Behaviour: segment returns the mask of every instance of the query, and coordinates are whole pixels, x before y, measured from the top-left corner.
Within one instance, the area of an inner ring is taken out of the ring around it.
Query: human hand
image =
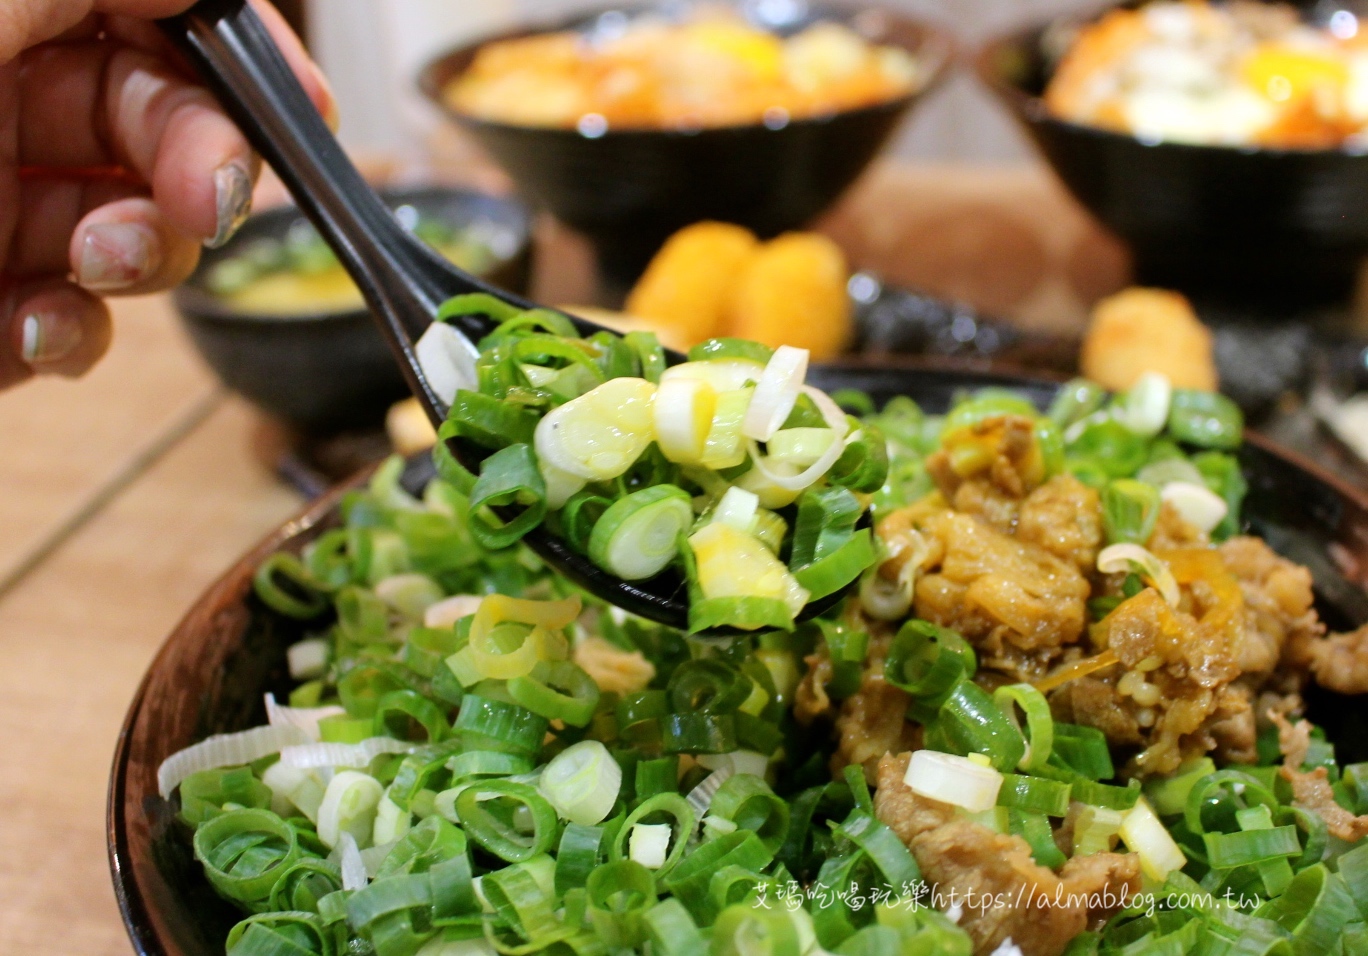
[[[183,11],[191,0],[0,0],[0,389],[38,374],[81,375],[105,353],[111,337],[110,316],[102,296],[145,293],[173,287],[193,272],[202,245],[226,242],[250,211],[252,188],[259,165],[246,141],[151,21]],[[279,14],[265,2],[252,0],[313,102],[330,120],[334,109],[327,83]]]

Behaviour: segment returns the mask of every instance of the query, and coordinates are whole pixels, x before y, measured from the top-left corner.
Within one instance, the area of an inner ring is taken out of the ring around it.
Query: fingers
[[[171,288],[188,278],[198,262],[200,244],[196,239],[177,230],[162,214],[160,207],[147,199],[135,197],[104,205],[86,215],[72,233],[69,250],[70,263],[74,279],[85,290],[103,295],[123,295],[142,294]]]
[[[170,288],[187,278],[197,264],[200,247],[199,238],[182,233],[163,214],[160,207],[125,183],[44,180],[24,182],[10,258],[4,265],[6,274],[22,278],[71,272],[75,282],[90,291],[106,294],[138,294]]]
[[[0,340],[0,389],[36,374],[48,374],[74,377],[85,373],[107,350],[111,337],[110,316],[105,304],[94,295],[53,276],[13,288],[5,298],[8,307],[0,319],[5,335]]]

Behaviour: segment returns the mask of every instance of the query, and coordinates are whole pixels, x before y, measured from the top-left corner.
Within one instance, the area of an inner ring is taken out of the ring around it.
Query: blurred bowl
[[[225,383],[269,413],[305,434],[319,435],[380,424],[390,403],[408,394],[407,386],[368,309],[271,314],[241,311],[208,289],[207,278],[217,264],[239,255],[261,239],[282,239],[306,220],[300,210],[288,205],[253,215],[225,247],[206,251],[194,275],[174,293],[174,301],[197,349]],[[494,259],[483,277],[513,292],[525,292],[530,266],[530,216],[516,200],[443,187],[381,189],[382,198],[398,213],[423,222],[433,221],[461,230],[471,229],[486,240]]]
[[[744,225],[766,238],[804,225],[833,203],[874,157],[912,105],[938,83],[952,57],[952,44],[944,34],[890,10],[828,2],[755,3],[750,0],[727,0],[753,23],[781,34],[793,33],[821,19],[842,21],[870,41],[900,47],[917,56],[923,84],[911,94],[868,107],[797,120],[772,128],[762,123],[685,131],[671,130],[611,129],[595,137],[570,129],[518,126],[474,118],[452,110],[443,99],[444,87],[468,68],[479,48],[489,42],[556,30],[592,28],[601,19],[669,8],[672,13],[681,5],[664,0],[648,4],[616,4],[567,20],[525,27],[446,52],[429,63],[419,74],[419,87],[440,109],[471,134],[517,184],[523,196],[590,238],[597,252],[600,271],[610,282],[626,286],[639,276],[652,255],[675,230],[699,220],[715,219]]]
[[[1083,20],[1066,18],[1001,38],[983,47],[975,61],[979,76],[1000,97],[1035,142],[1066,187],[1090,211],[1131,246],[1138,282],[1178,289],[1206,302],[1266,313],[1343,303],[1351,296],[1358,268],[1368,248],[1368,155],[1347,151],[1306,151],[1194,145],[1146,141],[1127,135],[1057,119],[1041,99],[1058,59]]]

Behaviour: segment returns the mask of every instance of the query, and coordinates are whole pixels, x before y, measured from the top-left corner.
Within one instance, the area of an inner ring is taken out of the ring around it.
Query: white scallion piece
[[[483,600],[483,595],[459,594],[444,599],[428,607],[424,614],[424,625],[429,628],[449,628],[462,618],[475,614]]]
[[[280,705],[276,701],[272,693],[266,693],[265,698],[268,724],[272,726],[294,726],[304,731],[310,740],[317,741],[321,738],[319,723],[321,719],[345,714],[345,709],[339,706],[328,706],[309,708],[297,708]]]
[[[392,844],[407,834],[411,827],[412,815],[410,811],[402,809],[390,799],[387,792],[379,801],[372,831],[371,845]]]
[[[699,765],[714,771],[727,770],[739,774],[744,773],[764,778],[769,768],[769,757],[756,751],[746,750],[738,750],[716,755],[700,754],[695,759]]]
[[[539,459],[559,470],[589,481],[607,481],[622,475],[654,439],[652,408],[657,386],[643,379],[623,377],[612,379],[550,411],[539,421],[534,434],[535,450]]]
[[[1143,797],[1126,813],[1119,830],[1120,837],[1129,849],[1138,854],[1144,875],[1157,882],[1163,882],[1172,871],[1180,869],[1186,864],[1186,857],[1167,829]]]
[[[343,832],[339,836],[336,848],[344,891],[354,891],[363,889],[367,886],[370,876],[357,843],[351,833]]]
[[[686,800],[695,811],[697,817],[702,817],[710,807],[713,798],[724,782],[736,774],[732,768],[717,769],[693,788],[686,797]]]
[[[406,572],[385,577],[374,585],[374,593],[389,607],[409,617],[422,618],[427,608],[443,600],[444,592],[438,584],[426,575],[414,572]]]
[[[330,848],[337,846],[342,833],[347,832],[356,840],[358,847],[371,844],[374,822],[384,789],[376,779],[366,774],[350,770],[337,773],[329,783],[319,810],[317,830],[320,841]]]
[[[995,806],[1003,778],[1001,773],[989,766],[985,766],[961,756],[927,750],[920,750],[913,753],[904,779],[908,786],[919,795],[963,808],[972,813],[982,812]]]
[[[832,429],[823,427],[798,427],[779,430],[775,433],[767,444],[768,457],[773,462],[783,462],[801,468],[808,468],[827,453],[835,440],[835,433]]]
[[[357,744],[300,742],[280,749],[281,763],[287,766],[306,769],[323,767],[360,769],[368,766],[375,757],[385,754],[412,753],[419,745],[389,737],[371,737]]]
[[[736,824],[732,821],[717,815],[710,814],[702,819],[702,826],[705,831],[709,831],[716,835],[723,835],[734,832],[738,829]]]
[[[792,411],[804,384],[809,360],[809,350],[783,345],[775,350],[759,379],[743,422],[742,435],[755,441],[768,441],[773,434],[780,429]]]
[[[775,598],[783,601],[795,617],[807,603],[809,592],[801,587],[785,565],[756,538],[724,524],[708,523],[688,538],[697,562],[699,586],[705,598],[749,596]]]
[[[1160,433],[1167,424],[1173,388],[1167,377],[1156,372],[1145,372],[1118,402],[1113,413],[1117,421],[1133,433],[1145,437],[1152,437]]]
[[[329,658],[329,642],[324,638],[307,638],[287,647],[287,662],[291,678],[298,681],[305,681],[321,677],[326,671]]]
[[[1019,946],[1014,943],[1011,937],[1007,937],[992,953],[991,956],[1024,956],[1023,951]]]
[[[755,439],[750,441],[748,447],[755,466],[753,470],[762,475],[765,480],[777,487],[794,491],[800,491],[812,485],[827,473],[840,457],[849,441],[857,440],[861,432],[849,433],[849,424],[844,414],[827,395],[818,390],[805,386],[800,391],[807,393],[822,413],[833,433],[833,441],[825,453],[804,470],[793,473],[788,470],[795,467],[779,461],[771,465],[768,458],[761,454]],[[777,466],[784,466],[787,473],[776,470]]]
[[[478,376],[476,370],[477,353],[473,345],[447,322],[433,322],[414,345],[414,353],[426,379],[434,394],[449,406],[460,389],[474,390],[478,388]]]
[[[163,761],[158,770],[158,785],[161,796],[168,799],[176,787],[187,777],[199,771],[247,764],[296,745],[307,744],[310,738],[303,730],[293,725],[279,726],[266,725],[235,733],[215,735],[173,754]]]
[[[766,367],[761,363],[748,359],[711,359],[687,362],[667,368],[661,373],[661,384],[680,378],[696,379],[706,382],[717,392],[735,391],[743,388],[747,382],[759,382]]]
[[[563,818],[575,823],[587,826],[598,824],[608,815],[621,790],[622,770],[601,741],[585,740],[571,746],[551,760],[542,772],[537,785],[539,790]]]
[[[388,843],[370,846],[360,851],[360,857],[364,864],[368,877],[373,879],[377,876],[382,865],[392,849],[398,844],[397,840]]]
[[[746,533],[752,532],[759,506],[758,496],[744,489],[732,486],[722,496],[713,512],[712,521],[724,524]]]
[[[272,791],[272,811],[285,818],[293,814],[292,808],[296,809],[312,822],[316,822],[318,809],[324,796],[326,785],[315,772],[286,766],[277,761],[266,768],[262,775],[262,780]]]
[[[588,480],[555,467],[544,461],[538,460],[538,469],[546,486],[547,495],[546,499],[548,507],[554,510],[563,507],[567,501],[585,487]]]
[[[708,382],[696,378],[675,377],[660,383],[653,406],[653,419],[657,444],[668,460],[685,464],[698,464],[701,460],[717,404],[717,392]]]
[[[673,828],[668,824],[644,824],[638,823],[633,825],[632,831],[629,837],[629,858],[648,869],[655,870],[664,865]]]
[[[1105,547],[1098,555],[1096,564],[1098,571],[1106,574],[1126,572],[1136,573],[1148,579],[1170,606],[1178,606],[1180,595],[1178,585],[1166,563],[1142,546],[1134,543],[1121,543]]]
[[[1228,512],[1228,506],[1225,500],[1204,485],[1183,481],[1174,481],[1165,485],[1160,492],[1161,500],[1171,505],[1183,519],[1204,533],[1209,533],[1223,520]]]

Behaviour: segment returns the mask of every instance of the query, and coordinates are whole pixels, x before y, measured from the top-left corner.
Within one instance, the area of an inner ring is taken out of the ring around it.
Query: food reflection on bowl
[[[977,60],[978,75],[997,93],[1032,138],[1070,192],[1103,223],[1127,242],[1135,258],[1136,278],[1141,284],[1178,289],[1201,304],[1275,316],[1348,301],[1368,242],[1368,154],[1347,149],[1287,149],[1174,142],[1062,119],[1045,103],[1046,92],[1072,36],[1088,22],[1067,17],[996,40],[984,47]]]
[[[578,37],[632,29],[636,19],[695,7],[669,3],[613,5],[569,20],[525,28],[440,55],[418,78],[424,93],[469,133],[515,181],[525,197],[592,239],[602,273],[616,285],[629,286],[669,235],[692,222],[713,219],[749,227],[764,239],[800,227],[829,206],[867,165],[917,98],[932,89],[950,60],[951,42],[938,32],[888,10],[830,3],[749,4],[731,0],[725,5],[754,29],[734,23],[703,53],[723,64],[739,64],[742,80],[753,73],[752,60],[767,62],[772,73],[787,47],[775,38],[804,34],[815,49],[812,76],[829,67],[828,59],[856,60],[856,73],[904,77],[901,90],[819,95],[821,83],[804,104],[792,93],[757,92],[763,84],[744,87],[751,92],[739,100],[707,93],[707,109],[661,105],[668,100],[647,84],[649,103],[632,121],[592,96],[538,97],[546,107],[539,115],[520,112],[514,120],[506,109],[495,109],[513,97],[525,105],[534,100],[524,92],[509,92],[525,83],[538,91],[559,81],[523,62],[497,82],[491,79],[483,97],[475,86],[461,87],[462,76],[474,81],[495,68],[487,63],[498,50],[518,52],[564,44],[545,35],[573,31]],[[598,90],[626,75],[627,85],[644,82],[645,67],[626,73],[610,69]],[[903,67],[860,67],[872,55],[878,63],[894,57]],[[736,66],[710,71],[708,82],[722,82],[721,73],[738,72]],[[870,50],[892,47],[901,54],[871,54]]]
[[[408,393],[407,385],[354,284],[297,208],[281,207],[254,215],[226,247],[206,252],[196,273],[175,293],[175,302],[198,350],[225,383],[273,416],[305,434],[318,435],[381,424],[388,406]],[[382,189],[382,196],[402,222],[466,269],[516,293],[525,289],[530,266],[530,216],[516,200],[443,187]]]

